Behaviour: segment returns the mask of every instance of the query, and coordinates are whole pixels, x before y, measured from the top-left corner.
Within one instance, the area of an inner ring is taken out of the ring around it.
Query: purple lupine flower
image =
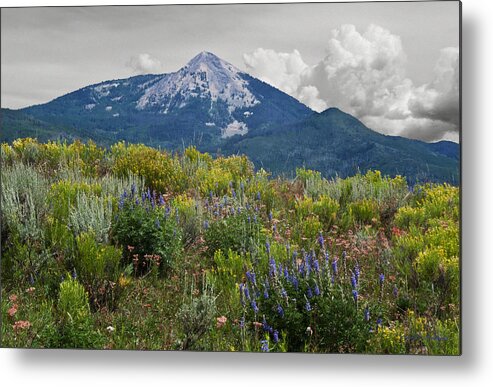
[[[270,327],[267,323],[265,316],[265,315],[263,316],[262,327],[264,331],[269,331]]]
[[[256,285],[256,277],[254,272],[247,271],[246,274],[247,279],[254,285]]]
[[[245,298],[249,300],[250,300],[250,293],[248,288],[245,284],[244,287],[244,289],[243,287]]]
[[[138,207],[140,203],[138,198],[137,200],[136,198],[135,203]]]
[[[276,233],[277,233],[277,226],[275,223],[272,228],[273,232]]]
[[[231,189],[232,193],[232,197],[236,199],[236,190],[235,192],[234,188]]]
[[[269,295],[267,289],[265,289],[263,294],[264,298],[264,299],[268,299],[269,297]]]
[[[265,244],[267,253],[270,257],[270,244],[268,240],[267,240]]]
[[[255,300],[252,300],[250,304],[255,314],[257,314],[259,310]]]
[[[204,229],[206,229],[206,231],[209,227],[209,221],[207,220],[205,220],[203,224]]]
[[[299,285],[298,278],[297,280],[296,276],[293,275],[292,278],[292,283],[296,291],[297,290],[298,290]]]
[[[337,275],[338,271],[337,262],[338,262],[335,258],[332,262],[332,268],[334,275]]]
[[[268,341],[266,340],[262,340],[261,343],[261,351],[264,352],[269,352]]]
[[[210,190],[209,195],[209,196],[212,201],[213,195],[213,194],[212,190]]]
[[[320,290],[317,284],[315,284],[314,290],[314,294],[317,296],[321,295],[320,294]]]
[[[236,213],[237,211],[237,215],[240,215],[241,213],[241,207],[238,207]]]
[[[317,259],[315,259],[312,264],[312,266],[315,272],[317,273],[321,270],[320,269],[319,263]]]
[[[298,270],[298,271],[302,278],[303,276],[304,278],[305,270],[305,265],[303,262],[299,265]]]
[[[274,259],[275,258],[270,258],[269,263],[269,274],[271,277],[275,275],[277,270],[276,263]]]
[[[276,343],[279,341],[279,335],[277,330],[274,330],[273,335],[273,342]]]
[[[368,306],[367,306],[364,311],[364,318],[366,322],[367,320],[367,323],[370,319],[370,314]]]
[[[295,249],[292,254],[292,256],[293,266],[296,262],[297,257],[298,255],[298,253]]]
[[[77,279],[77,273],[75,268],[73,268],[72,275],[72,277],[74,280]]]
[[[357,263],[354,269],[354,274],[356,282],[357,285],[359,283],[360,269],[359,265]]]
[[[142,203],[144,203],[146,199],[146,195],[144,191],[141,195],[142,201]]]
[[[256,198],[259,202],[261,200],[261,196],[260,191],[258,191],[256,197]]]
[[[394,285],[393,289],[393,293],[394,297],[397,297],[398,295],[398,289],[396,285]]]
[[[322,233],[323,232],[319,232],[319,234],[318,239],[317,239],[321,249],[324,249],[324,239]]]
[[[156,218],[155,223],[156,228],[160,229],[161,227],[159,219],[157,219]]]
[[[254,216],[254,223],[257,223],[257,217],[255,213]]]
[[[120,198],[120,199],[118,203],[118,208],[121,209],[123,208],[125,201],[123,195]]]
[[[269,221],[272,222],[273,216],[272,211],[270,211],[268,215]]]
[[[310,287],[308,287],[307,292],[307,296],[308,298],[312,298],[313,296],[313,295],[312,291]]]
[[[351,285],[353,289],[356,289],[357,283],[357,281],[355,275],[351,275],[350,281],[351,279]]]
[[[147,190],[147,199],[150,200],[151,198],[151,192],[149,187]]]
[[[312,308],[310,303],[307,299],[305,306],[306,311],[308,311],[308,312],[312,310]]]
[[[280,304],[278,304],[277,307],[277,311],[278,315],[282,318],[284,317],[284,310]]]
[[[286,291],[283,287],[281,291],[281,295],[283,298],[287,298],[288,296]]]
[[[136,187],[135,183],[132,183],[131,188],[131,193],[132,197],[135,195],[136,191]]]
[[[289,277],[289,273],[287,267],[287,265],[284,269],[284,275],[285,279],[288,279]]]
[[[377,328],[382,325],[382,318],[379,317],[376,322]]]
[[[380,286],[383,286],[384,281],[385,277],[383,273],[382,272],[379,276],[379,280]]]
[[[353,290],[352,293],[354,301],[357,302],[358,298],[358,292],[357,290]]]

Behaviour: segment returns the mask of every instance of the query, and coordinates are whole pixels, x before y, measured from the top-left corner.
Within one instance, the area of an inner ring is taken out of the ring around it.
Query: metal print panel
[[[389,2],[7,8],[1,9],[1,315],[1,343],[2,347],[43,348],[283,352],[438,355],[460,355],[460,27],[461,3],[454,1],[424,2]]]

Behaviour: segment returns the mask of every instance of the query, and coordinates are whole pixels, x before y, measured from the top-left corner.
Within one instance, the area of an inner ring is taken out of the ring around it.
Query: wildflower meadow
[[[121,142],[104,149],[93,143],[39,142],[28,138],[1,145],[1,315],[1,343],[2,347],[223,351],[460,355],[460,222],[459,188],[448,184],[424,183],[410,186],[404,176],[386,177],[376,170],[345,178],[325,179],[320,172],[299,168],[294,179],[276,177],[256,167],[244,156],[214,157],[190,147],[175,153]]]

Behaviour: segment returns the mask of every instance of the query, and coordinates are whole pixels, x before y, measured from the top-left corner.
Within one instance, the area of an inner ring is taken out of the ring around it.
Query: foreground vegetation
[[[29,138],[2,145],[1,279],[2,347],[86,348],[225,351],[381,353],[447,355],[459,354],[459,188],[444,184],[426,184],[409,187],[403,177],[389,178],[376,171],[343,179],[326,180],[317,172],[298,168],[296,180],[271,179],[263,169],[256,172],[247,157],[235,156],[215,159],[190,147],[179,154],[171,154],[141,145],[116,144],[107,150],[90,143],[39,143]]]

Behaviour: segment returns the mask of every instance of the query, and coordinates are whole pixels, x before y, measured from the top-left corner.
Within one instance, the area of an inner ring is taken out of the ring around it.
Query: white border
[[[493,304],[490,290],[493,256],[490,244],[493,195],[492,172],[493,139],[492,110],[493,37],[492,2],[481,0],[463,0],[463,149],[463,318],[463,356],[454,358],[436,358],[395,356],[270,354],[266,356],[249,354],[210,353],[69,351],[15,350],[0,349],[0,384],[7,386],[56,386],[60,385],[81,386],[148,386],[156,384],[211,386],[312,386],[373,386],[468,386],[485,385],[493,379],[491,352],[492,347]],[[44,1],[0,0],[0,6],[123,4],[137,4],[137,1]],[[146,0],[143,4],[183,3],[208,3],[208,1],[160,1]],[[227,3],[231,1],[217,0],[213,3]]]

